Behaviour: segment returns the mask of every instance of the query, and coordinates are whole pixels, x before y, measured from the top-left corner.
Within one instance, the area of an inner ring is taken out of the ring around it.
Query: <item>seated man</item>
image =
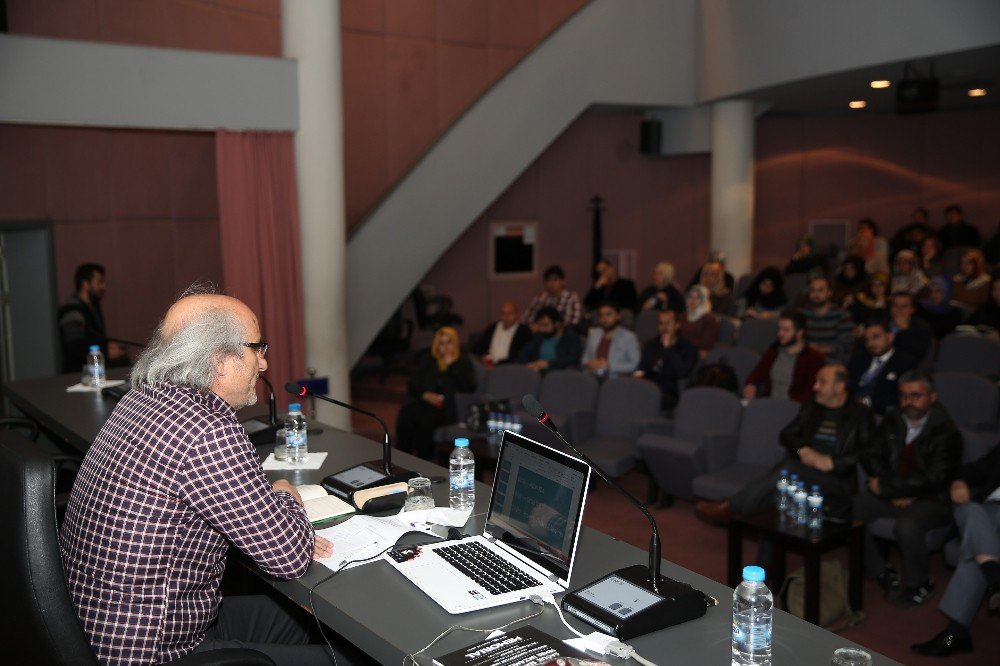
[[[603,302],[612,302],[621,310],[634,310],[637,301],[636,288],[633,281],[619,276],[617,268],[612,262],[602,258],[595,266],[595,272],[596,276],[592,286],[585,296],[584,305],[589,310],[596,310]]]
[[[848,365],[850,380],[849,390],[854,398],[870,406],[878,414],[884,414],[888,407],[896,407],[899,403],[899,393],[897,383],[903,374],[917,366],[917,359],[895,349],[893,345],[894,339],[889,318],[884,315],[874,315],[865,325],[863,337],[865,347],[853,354]]]
[[[499,320],[491,323],[477,340],[471,351],[487,366],[514,361],[523,347],[532,336],[529,326],[520,324],[518,308],[513,302],[507,301],[501,305]]]
[[[295,488],[285,480],[268,483],[256,452],[236,418],[236,410],[255,403],[257,374],[268,368],[256,317],[243,302],[221,295],[197,294],[181,298],[169,310],[131,373],[132,389],[122,398],[86,455],[74,484],[60,535],[60,548],[70,594],[83,628],[101,663],[157,664],[171,661],[192,652],[239,646],[260,650],[281,664],[329,664],[324,647],[307,644],[307,630],[266,597],[232,597],[220,601],[219,588],[230,543],[244,552],[263,572],[282,580],[303,576],[313,558],[330,556],[332,544],[315,534]]]
[[[822,275],[810,278],[808,290],[808,305],[803,311],[806,317],[805,338],[806,342],[825,355],[828,360],[842,362],[847,359],[854,340],[853,333],[853,322],[850,314],[833,304],[833,293],[830,280]]]
[[[569,291],[566,287],[567,282],[564,270],[558,264],[547,267],[543,275],[544,291],[533,298],[522,316],[522,322],[530,325],[534,328],[535,317],[540,310],[545,307],[554,307],[559,311],[563,324],[568,328],[576,327],[580,322],[582,315],[582,305],[579,295],[575,292]]]
[[[678,312],[669,310],[658,310],[658,336],[646,342],[643,347],[639,365],[633,376],[647,379],[657,384],[661,391],[661,409],[672,409],[677,405],[679,394],[678,380],[689,377],[698,359],[698,350],[693,344],[679,337],[680,322]]]
[[[785,398],[801,403],[806,403],[812,399],[816,375],[825,362],[823,354],[804,343],[805,318],[801,311],[794,309],[784,309],[778,317],[777,340],[766,350],[757,364],[748,375],[743,390],[743,397],[748,400],[768,396]]]
[[[631,374],[637,367],[640,357],[640,349],[638,339],[632,331],[620,326],[620,310],[614,303],[606,302],[599,307],[597,313],[597,326],[590,328],[584,350],[582,361],[583,368],[603,378],[623,376]]]
[[[854,517],[870,522],[881,517],[895,517],[894,533],[902,556],[903,578],[901,588],[897,572],[887,563],[885,551],[870,533],[866,533],[865,558],[866,575],[878,581],[885,591],[886,598],[902,608],[921,605],[935,589],[929,577],[929,556],[925,536],[930,529],[951,524],[951,509],[947,501],[947,490],[959,467],[962,454],[961,434],[943,407],[937,401],[932,378],[926,372],[911,370],[899,379],[900,408],[889,410],[877,431],[872,444],[863,455],[861,461],[868,473],[867,488],[854,498]]]
[[[916,312],[915,298],[912,294],[902,292],[890,294],[890,324],[894,339],[893,345],[895,349],[910,356],[918,362],[925,358],[932,343],[933,333],[929,325],[921,319],[914,316]]]
[[[949,624],[943,631],[928,641],[910,646],[915,653],[930,656],[949,656],[957,652],[970,652],[973,648],[969,627],[985,595],[990,614],[1000,614],[1000,446],[995,446],[989,453],[977,460],[962,467],[950,487],[950,498],[954,505],[954,516],[961,535],[961,559],[940,601],[939,608],[949,619]]]
[[[582,351],[582,344],[579,337],[573,329],[564,327],[559,311],[553,307],[545,307],[538,311],[534,320],[536,332],[520,352],[519,357],[520,362],[535,370],[543,373],[549,370],[579,368]]]
[[[826,516],[835,520],[846,520],[850,514],[851,498],[857,491],[857,460],[861,449],[866,446],[874,429],[874,421],[870,409],[849,399],[847,391],[847,371],[841,364],[827,364],[818,371],[814,388],[815,398],[803,406],[794,420],[780,432],[780,442],[788,455],[770,471],[727,500],[696,503],[696,516],[714,525],[724,522],[735,512],[751,514],[773,504],[776,484],[782,468],[797,475],[806,486],[819,485],[824,496]]]

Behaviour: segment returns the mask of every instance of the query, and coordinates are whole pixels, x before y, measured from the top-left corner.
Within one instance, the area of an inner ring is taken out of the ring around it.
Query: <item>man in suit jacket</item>
[[[641,355],[639,341],[634,333],[620,325],[620,309],[615,303],[605,302],[598,309],[598,325],[589,330],[582,360],[583,368],[603,378],[629,375],[637,368]]]
[[[949,656],[958,652],[970,652],[973,648],[969,628],[985,595],[990,613],[1000,613],[1000,446],[994,446],[990,452],[977,460],[962,467],[950,488],[950,498],[954,505],[954,515],[961,534],[961,558],[939,604],[939,608],[949,619],[949,625],[931,640],[910,646],[915,653],[931,656]]]
[[[514,361],[523,347],[530,339],[532,334],[528,325],[519,324],[519,312],[517,307],[512,301],[506,301],[501,306],[499,320],[491,323],[473,345],[473,351],[486,366],[490,366]]]
[[[848,366],[850,381],[849,389],[853,397],[871,406],[876,413],[884,414],[887,407],[893,407],[899,404],[899,394],[897,386],[900,376],[917,366],[917,360],[894,347],[894,336],[889,318],[884,315],[875,315],[865,324],[864,337],[864,349],[858,351],[852,356]]]

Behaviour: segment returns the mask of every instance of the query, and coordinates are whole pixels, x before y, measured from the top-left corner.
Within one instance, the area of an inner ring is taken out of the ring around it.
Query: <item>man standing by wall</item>
[[[127,360],[124,349],[121,344],[107,340],[105,323],[101,303],[106,291],[106,270],[101,264],[87,263],[77,267],[74,277],[74,285],[75,291],[67,303],[60,307],[57,315],[58,321],[63,373],[79,372],[85,363],[89,347],[93,345],[100,346],[109,364]]]

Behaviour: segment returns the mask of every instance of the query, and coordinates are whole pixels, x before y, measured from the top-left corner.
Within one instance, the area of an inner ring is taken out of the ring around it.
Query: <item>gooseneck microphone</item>
[[[528,412],[578,455],[607,483],[619,491],[635,505],[645,516],[650,524],[652,532],[649,548],[649,583],[653,592],[660,594],[660,584],[661,544],[656,522],[645,506],[613,479],[604,473],[598,465],[561,434],[548,414],[533,395],[527,394],[522,399],[522,404]]]
[[[265,383],[269,390],[268,401],[269,414],[268,416],[270,426],[277,426],[276,411],[276,400],[273,386],[270,382],[264,375],[260,374],[258,378]]]

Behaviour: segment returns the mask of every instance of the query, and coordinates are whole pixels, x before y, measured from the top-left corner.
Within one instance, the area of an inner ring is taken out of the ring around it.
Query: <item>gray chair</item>
[[[755,277],[753,274],[747,273],[742,275],[736,280],[734,289],[733,290],[733,295],[736,300],[743,297]]]
[[[574,435],[569,417],[576,412],[595,412],[600,384],[594,375],[576,370],[556,370],[545,375],[542,381],[539,401],[566,438],[575,443]],[[531,439],[558,448],[563,448],[561,442],[545,427],[523,409],[518,401],[515,414],[519,416],[523,425],[522,434]]]
[[[733,463],[736,456],[736,443],[743,407],[735,395],[722,389],[711,387],[697,387],[683,391],[676,409],[672,432],[668,434],[648,432],[639,438],[637,446],[651,476],[651,482],[670,498],[675,496],[693,500],[692,480],[701,474],[715,472]],[[650,497],[656,490],[651,487]]]
[[[780,432],[796,417],[801,405],[791,400],[767,397],[750,401],[743,411],[736,448],[735,462],[716,471],[699,475],[693,479],[692,488],[694,496],[711,500],[718,500],[731,497],[752,481],[767,472],[785,456],[785,450],[779,443]]]
[[[772,317],[767,319],[747,319],[742,322],[737,338],[736,345],[742,348],[750,349],[762,354],[776,339],[777,331],[777,319]]]
[[[978,431],[995,432],[997,428],[997,418],[1000,407],[1000,392],[995,384],[982,376],[964,372],[939,372],[934,375],[935,388],[939,400],[957,424],[963,427]]]
[[[628,377],[608,379],[601,386],[598,394],[596,410],[592,412],[575,412],[569,417],[570,429],[576,439],[575,444],[610,476],[619,477],[634,468],[636,464],[636,440],[643,431],[645,423],[658,417],[660,410],[660,390],[656,385],[645,380]]]
[[[786,275],[784,288],[788,299],[788,305],[791,307],[797,306],[808,289],[808,275],[803,273]]]
[[[635,320],[634,331],[641,344],[646,342],[659,335],[658,326],[658,310],[644,310],[638,314]]]
[[[731,317],[717,314],[718,328],[718,334],[717,345],[732,345],[737,337],[739,322]]]
[[[967,372],[994,377],[1000,374],[1000,342],[976,335],[971,334],[953,333],[943,338],[940,342],[935,368],[937,372]]]
[[[727,346],[717,346],[710,350],[703,361],[703,364],[724,362],[735,370],[740,387],[742,387],[748,375],[759,362],[761,354],[753,350],[741,347]]]

